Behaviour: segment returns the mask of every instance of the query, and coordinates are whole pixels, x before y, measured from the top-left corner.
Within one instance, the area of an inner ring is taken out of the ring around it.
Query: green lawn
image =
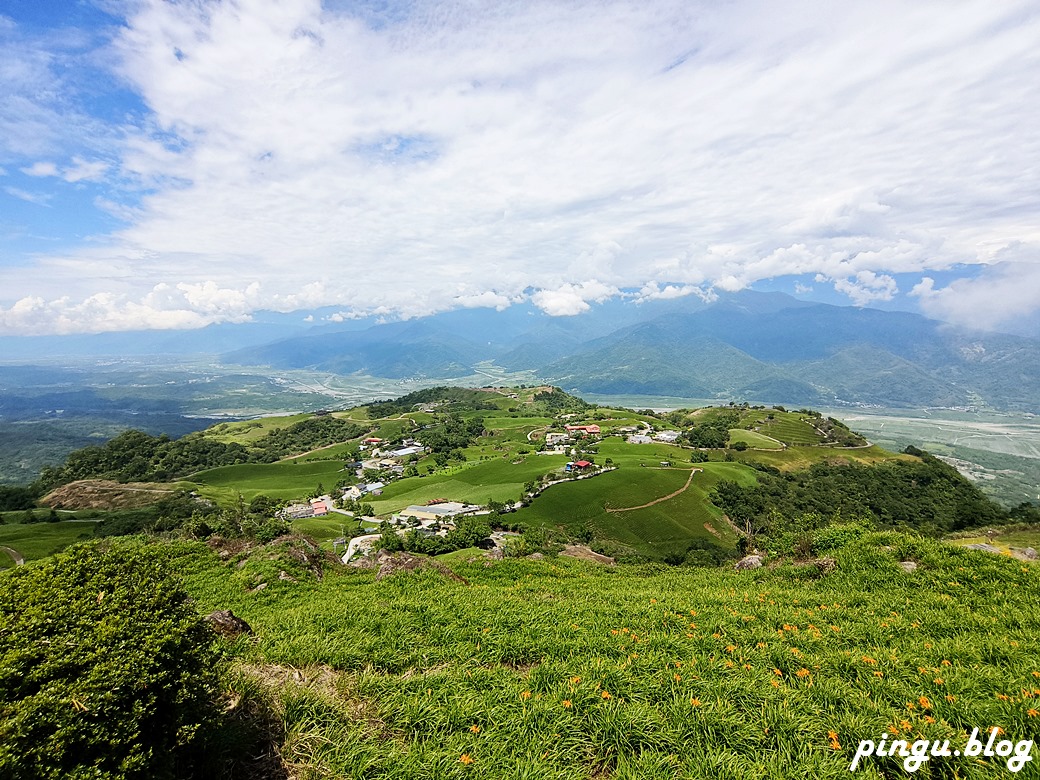
[[[220,503],[230,503],[240,492],[247,502],[260,493],[282,499],[298,499],[312,493],[320,482],[326,489],[331,489],[345,474],[342,469],[343,465],[341,460],[327,461],[323,460],[310,462],[289,461],[267,464],[242,464],[217,468],[195,474],[190,481],[198,486],[200,495]]]
[[[566,463],[568,457],[559,455],[544,456],[531,453],[518,462],[515,457],[498,455],[485,460],[452,467],[426,477],[415,477],[388,484],[381,497],[369,499],[379,515],[399,510],[411,504],[424,504],[433,499],[442,498],[484,505],[490,500],[513,501],[519,499],[525,483],[541,475],[558,469]]]
[[[640,553],[656,559],[683,553],[693,541],[706,542],[728,551],[733,549],[736,536],[707,497],[720,478],[747,484],[754,480],[754,472],[740,463],[707,463],[696,465],[704,471],[695,474],[689,488],[675,497],[649,507],[621,512],[610,512],[606,509],[630,509],[667,496],[683,488],[690,474],[689,467],[669,469],[626,465],[619,470],[584,480],[549,487],[527,507],[512,515],[517,522],[550,527],[560,527],[573,534],[590,529],[596,538],[616,540]]]
[[[783,443],[775,439],[760,433],[743,429],[730,429],[729,443],[744,442],[752,449],[782,450],[784,447]]]
[[[311,418],[313,414],[308,413],[272,416],[243,421],[220,423],[206,430],[206,438],[211,438],[226,443],[236,442],[245,445],[253,442],[273,431]]]
[[[909,458],[910,456],[897,455],[876,446],[864,448],[853,448],[806,446],[789,446],[786,450],[774,452],[757,452],[733,453],[738,460],[755,461],[776,467],[785,471],[804,469],[815,463],[837,461],[853,463],[871,464],[896,458]]]
[[[0,525],[0,544],[16,550],[28,561],[43,559],[74,543],[94,537],[94,524],[89,522],[60,521],[55,523],[10,524]],[[0,561],[0,568],[13,565],[13,561]]]

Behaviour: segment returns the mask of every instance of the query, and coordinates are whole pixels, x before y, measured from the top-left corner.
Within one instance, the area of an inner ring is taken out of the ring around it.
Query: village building
[[[567,424],[565,426],[565,430],[571,433],[581,432],[588,435],[598,435],[602,432],[600,426],[595,424],[581,425],[573,425]]]
[[[673,443],[677,441],[681,435],[681,431],[667,430],[655,434],[653,439],[666,443]]]

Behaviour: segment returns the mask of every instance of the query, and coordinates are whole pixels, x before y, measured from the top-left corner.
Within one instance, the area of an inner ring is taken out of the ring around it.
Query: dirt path
[[[604,508],[609,513],[615,513],[631,511],[647,508],[672,499],[680,495],[690,487],[694,474],[704,470],[695,468],[690,471],[690,474],[684,486],[672,493],[654,500],[648,503],[639,506],[623,508]]]
[[[0,549],[9,554],[14,561],[17,567],[25,564],[24,557],[17,551],[12,548],[5,546],[0,546]]]

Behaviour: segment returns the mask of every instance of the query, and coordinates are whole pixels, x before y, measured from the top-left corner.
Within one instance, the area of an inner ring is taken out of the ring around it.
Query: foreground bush
[[[148,546],[92,543],[0,576],[0,776],[7,778],[169,777],[184,773],[189,749],[211,717],[217,688],[217,668],[211,633],[183,591]]]

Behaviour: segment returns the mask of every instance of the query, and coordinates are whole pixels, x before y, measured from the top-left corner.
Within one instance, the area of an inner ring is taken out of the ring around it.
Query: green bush
[[[164,778],[187,774],[191,751],[205,726],[213,722],[219,674],[212,633],[159,558],[156,549],[139,544],[101,541],[78,546],[43,562],[17,568],[0,577],[0,776],[7,778]]]

